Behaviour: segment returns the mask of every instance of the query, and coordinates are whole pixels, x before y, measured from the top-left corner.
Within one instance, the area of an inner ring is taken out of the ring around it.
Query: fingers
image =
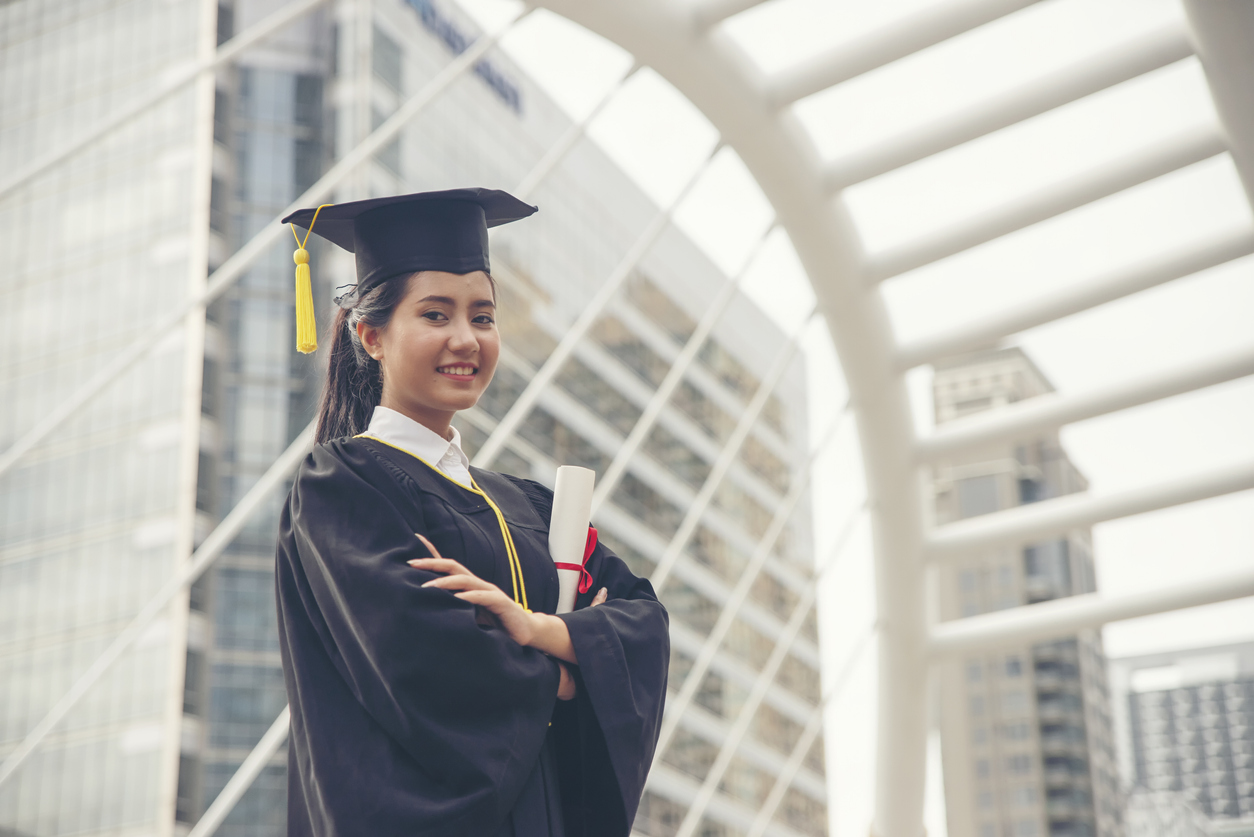
[[[455,597],[488,609],[490,613],[496,612],[491,609],[494,605],[498,606],[502,604],[502,600],[512,604],[512,600],[508,599],[499,589],[471,589],[456,593]]]
[[[566,665],[559,661],[559,684],[557,698],[563,701],[567,701],[572,699],[576,696],[577,686]]]
[[[474,575],[458,562],[452,559],[440,558],[423,558],[410,560],[406,563],[412,567],[432,572],[445,573],[452,575]]]
[[[423,535],[419,533],[415,533],[416,537],[427,547],[433,558],[441,559],[443,557],[431,541]]]
[[[499,590],[494,585],[471,574],[453,574],[437,577],[426,582],[421,586],[425,588],[431,587],[448,590]]]
[[[604,603],[608,598],[608,592],[607,588],[603,587],[597,593],[589,606],[596,606]]]

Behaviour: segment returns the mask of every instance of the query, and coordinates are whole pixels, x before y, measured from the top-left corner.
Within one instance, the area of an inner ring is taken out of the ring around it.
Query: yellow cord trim
[[[521,565],[510,530],[503,514],[491,497],[473,482],[468,486],[456,480],[414,453],[370,434],[362,433],[353,438],[368,438],[407,454],[421,462],[437,474],[461,488],[482,497],[493,511],[497,519],[503,538],[507,553],[507,559],[510,569],[514,600],[526,611],[530,612]]]
[[[296,349],[302,353],[311,353],[317,350],[317,333],[315,309],[313,305],[309,256],[305,246],[321,209],[333,204],[318,206],[303,241],[297,233],[294,224],[289,224],[299,248],[293,253],[293,259],[296,265],[295,284]]]

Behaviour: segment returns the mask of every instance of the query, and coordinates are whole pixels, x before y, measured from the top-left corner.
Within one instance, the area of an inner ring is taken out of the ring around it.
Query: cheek
[[[499,333],[493,333],[492,337],[481,341],[480,346],[481,366],[486,366],[490,371],[494,371],[498,361],[501,347]]]
[[[430,334],[419,328],[403,328],[389,329],[385,349],[385,357],[384,366],[400,371],[412,372],[433,365],[433,357],[438,353],[440,346],[439,341],[431,339]]]

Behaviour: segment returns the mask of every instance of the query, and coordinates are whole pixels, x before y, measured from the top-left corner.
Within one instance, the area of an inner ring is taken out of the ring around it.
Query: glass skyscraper
[[[195,504],[203,315],[192,315],[175,336],[153,341],[150,354],[0,477],[0,754],[8,754],[189,553],[196,533]],[[0,198],[1,308],[6,326],[0,339],[0,446],[6,450],[102,368],[202,286],[208,241],[208,171],[212,150],[212,82],[188,86],[122,128]],[[14,777],[0,789],[0,826],[19,834],[168,834],[175,817],[175,788],[184,715],[182,701],[188,610],[185,596],[117,663]],[[49,3],[25,1],[0,4],[0,170],[7,179],[44,154],[64,146],[165,81],[170,72],[214,50],[213,4],[156,0],[69,0]]]
[[[138,331],[133,324],[168,310],[303,191],[430,80],[478,31],[450,2],[359,0],[318,9],[220,71],[215,82],[151,112],[167,134],[124,129],[126,167],[100,162],[98,211],[69,212],[82,191],[67,178],[113,146],[107,142],[0,203],[14,276],[28,276],[6,299],[11,322],[30,322],[71,291],[81,326],[53,354],[67,371],[35,378],[49,352],[14,331],[4,377],[3,437],[6,446]],[[249,488],[314,415],[321,363],[293,351],[291,242],[285,239],[259,259],[193,328],[0,479],[5,504],[0,559],[0,756],[12,748],[106,641]],[[279,492],[166,620],[114,669],[31,764],[0,792],[0,826],[41,834],[172,833],[196,821],[278,713],[285,702],[274,624],[273,547]],[[559,463],[606,469],[725,278],[680,231],[664,232],[492,467],[550,482]],[[472,457],[658,209],[594,144],[582,141],[531,196],[542,212],[493,236],[505,349],[496,379],[479,406],[457,421]],[[736,296],[595,522],[605,540],[641,575],[650,575],[786,338],[743,297]],[[393,143],[339,185],[331,201],[472,184],[511,189],[570,127],[570,119],[508,59],[495,51],[430,104]],[[672,688],[677,690],[808,454],[803,365],[799,357],[787,367],[661,593],[672,617]],[[782,534],[651,779],[634,829],[650,837],[674,834],[802,595],[813,585],[810,518],[804,501]],[[819,656],[812,612],[766,693],[697,833],[730,836],[747,830],[819,700]],[[5,62],[53,63],[75,31],[113,45],[115,14],[149,15],[132,37],[144,50],[165,3],[64,4],[58,20],[41,23],[36,0],[18,0],[0,14],[28,26],[40,49],[5,48]],[[824,834],[827,824],[821,738],[793,777],[767,834]],[[286,756],[280,751],[218,832],[236,837],[284,834]],[[195,39],[222,42],[276,8],[275,3],[238,0],[186,19],[186,41],[162,41],[146,76],[190,54]],[[325,344],[333,287],[353,281],[350,256],[315,244],[311,263]],[[76,251],[42,243],[49,230],[82,237],[96,224],[112,224],[104,242],[134,256],[99,257],[75,286]],[[27,161],[39,141],[10,140],[40,129],[46,113],[31,102],[0,115],[3,159]],[[161,194],[187,204],[180,215],[125,196],[166,171],[188,181]],[[130,806],[124,821],[102,816],[91,798]],[[5,103],[30,96],[5,70]],[[93,735],[94,763],[68,749]],[[120,82],[101,95],[124,99],[129,90]],[[127,415],[106,424],[107,405]]]

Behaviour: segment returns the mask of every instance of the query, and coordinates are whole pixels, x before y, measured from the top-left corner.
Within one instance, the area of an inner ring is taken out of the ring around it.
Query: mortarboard
[[[299,210],[281,221],[304,228],[308,231],[295,253],[296,271],[297,349],[307,354],[317,348],[307,251],[303,248],[310,232],[315,233],[355,255],[357,284],[351,296],[359,296],[388,279],[424,270],[436,270],[462,274],[478,271],[490,272],[487,229],[533,215],[538,209],[500,190],[472,188],[428,192],[372,199]]]

